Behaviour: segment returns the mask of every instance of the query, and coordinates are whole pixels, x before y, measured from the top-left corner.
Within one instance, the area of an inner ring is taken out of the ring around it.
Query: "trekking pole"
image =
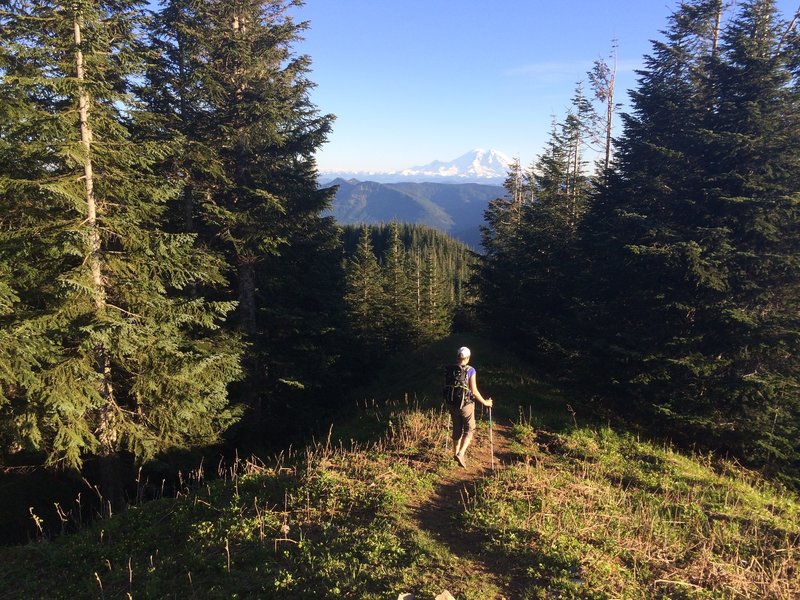
[[[491,469],[494,470],[493,442],[492,425],[492,406],[488,407],[489,415],[489,423],[490,445]]]

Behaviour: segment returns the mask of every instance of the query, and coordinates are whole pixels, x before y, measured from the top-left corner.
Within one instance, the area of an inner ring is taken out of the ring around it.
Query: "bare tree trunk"
[[[194,233],[194,222],[193,215],[194,211],[193,190],[193,186],[188,180],[188,175],[184,184],[183,195],[183,201],[184,223],[183,229],[185,233]]]
[[[612,52],[613,64],[610,70],[607,85],[606,110],[605,145],[604,168],[608,170],[610,163],[612,144],[613,118],[615,105],[614,104],[614,92],[617,67],[617,45],[615,40],[612,46]]]
[[[418,254],[415,258],[416,268],[416,304],[417,314],[420,315],[422,310],[422,289],[420,257]]]
[[[777,46],[776,52],[780,52],[782,48],[784,42],[789,35],[795,27],[797,22],[800,17],[800,9],[799,7],[794,16],[781,37]]]
[[[84,184],[87,207],[85,224],[89,227],[89,254],[88,259],[91,275],[95,308],[98,314],[104,314],[107,308],[107,295],[102,266],[103,261],[101,240],[97,220],[98,207],[94,191],[94,180],[92,160],[92,150],[93,136],[89,121],[89,112],[90,99],[83,83],[86,78],[82,45],[82,26],[80,14],[76,13],[73,20],[74,32],[76,77],[79,83],[78,92],[78,108],[81,142],[83,149]],[[109,512],[123,505],[122,483],[118,472],[107,464],[116,461],[116,445],[119,435],[117,424],[118,410],[115,400],[111,372],[110,358],[106,349],[98,346],[96,350],[97,369],[101,373],[100,394],[104,403],[99,409],[96,433],[101,446],[100,462],[105,466],[99,470],[100,488]]]
[[[238,267],[239,299],[238,307],[240,316],[239,320],[241,328],[249,335],[255,335],[257,328],[255,288],[255,258],[247,256],[240,256]]]
[[[723,7],[722,2],[719,2],[717,6],[716,18],[713,32],[712,47],[712,56],[715,56],[717,52],[719,36],[720,32]]]
[[[251,341],[255,339],[257,333],[256,272],[255,273],[256,259],[253,255],[238,256],[237,277],[239,290],[238,301],[238,322],[240,330],[244,332]],[[251,352],[243,358],[243,366],[250,375],[246,381],[241,394],[243,401],[252,411],[247,421],[247,436],[259,435],[262,427],[263,414],[262,397],[260,390],[267,376],[267,368],[262,356],[257,352]]]
[[[612,150],[612,141],[613,119],[615,106],[614,99],[614,92],[617,67],[617,51],[618,45],[617,40],[612,40],[612,49],[610,57],[612,61],[611,67],[604,59],[595,60],[593,69],[588,74],[596,99],[606,103],[604,130],[605,135],[604,146],[604,158],[603,162],[604,170],[609,169]]]

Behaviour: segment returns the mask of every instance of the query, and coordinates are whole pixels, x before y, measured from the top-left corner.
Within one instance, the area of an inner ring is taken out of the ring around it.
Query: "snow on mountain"
[[[469,179],[505,179],[511,159],[501,152],[496,150],[475,149],[449,162],[435,161],[426,165],[415,167],[401,171],[400,174],[406,177],[417,177],[422,176]]]
[[[501,184],[505,179],[512,160],[502,152],[495,150],[474,149],[453,160],[445,162],[436,160],[428,164],[391,172],[320,172],[320,181],[329,181],[336,178],[374,181],[381,183],[390,183],[406,181],[413,182],[468,183]]]

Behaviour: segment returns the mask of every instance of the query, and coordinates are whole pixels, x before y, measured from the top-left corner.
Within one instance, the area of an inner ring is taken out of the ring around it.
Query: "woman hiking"
[[[478,390],[476,378],[476,371],[474,367],[468,365],[471,355],[470,349],[462,346],[458,351],[458,363],[448,368],[445,383],[445,398],[451,413],[453,430],[452,435],[454,443],[454,458],[462,467],[466,469],[465,453],[470,444],[476,428],[476,423],[474,411],[476,400],[487,407],[492,407],[493,403],[491,398],[485,399]]]

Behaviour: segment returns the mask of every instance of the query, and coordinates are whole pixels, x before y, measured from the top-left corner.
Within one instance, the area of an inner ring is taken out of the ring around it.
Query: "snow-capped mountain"
[[[465,182],[470,179],[484,180],[500,178],[505,179],[511,159],[500,151],[492,150],[475,149],[449,162],[435,161],[426,165],[405,169],[399,173],[405,177],[420,177],[457,178]]]
[[[391,172],[320,172],[320,180],[324,182],[339,178],[383,183],[410,182],[465,183],[501,184],[506,178],[508,168],[512,161],[508,156],[497,150],[474,149],[455,159],[446,162],[437,160],[428,164]]]

